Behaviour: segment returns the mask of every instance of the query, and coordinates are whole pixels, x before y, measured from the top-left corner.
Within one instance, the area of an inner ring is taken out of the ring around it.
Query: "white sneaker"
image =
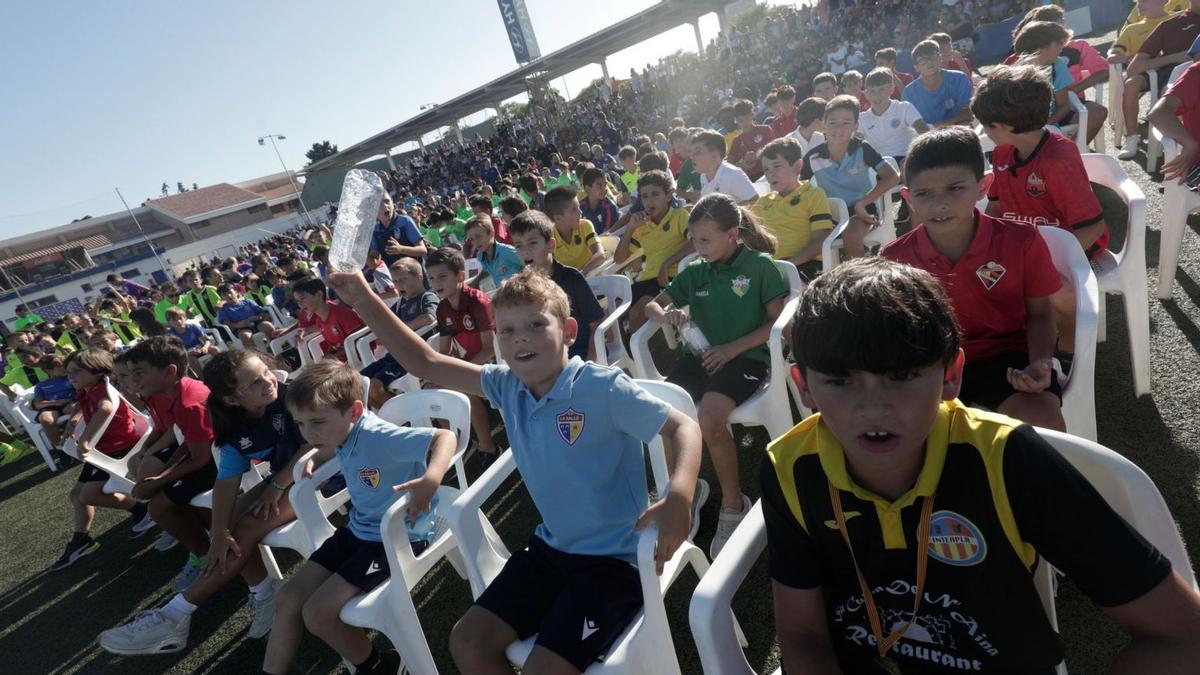
[[[750,499],[744,494],[742,495],[743,509],[738,513],[725,508],[721,508],[716,532],[710,544],[709,553],[710,560],[715,560],[724,546],[732,535],[734,531],[749,511],[752,505]]]
[[[181,650],[186,646],[190,624],[190,615],[177,623],[170,620],[161,608],[141,612],[129,623],[102,632],[99,637],[100,646],[110,653],[126,655],[171,653]]]
[[[172,581],[172,590],[176,593],[182,593],[193,583],[198,579],[201,573],[202,569],[201,565],[191,564],[190,559]]]
[[[710,488],[707,482],[703,479],[698,479],[694,495],[691,516],[691,524],[688,537],[688,541],[693,541],[700,525],[700,511],[710,495]]]
[[[277,585],[273,580],[266,591],[256,596],[251,592],[250,603],[253,613],[253,618],[247,634],[248,637],[256,639],[261,638],[268,634],[272,628],[275,612],[275,604]]]
[[[168,533],[163,532],[158,538],[153,546],[154,550],[161,552],[167,551],[176,546],[178,542],[177,539]]]
[[[1125,160],[1134,159],[1138,152],[1141,140],[1139,134],[1130,134],[1125,137],[1122,147],[1117,155],[1118,159]]]

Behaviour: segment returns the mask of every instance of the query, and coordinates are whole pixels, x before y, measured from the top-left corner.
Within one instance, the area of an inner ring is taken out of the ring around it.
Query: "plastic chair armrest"
[[[634,334],[630,340],[630,348],[634,364],[635,376],[640,379],[661,380],[665,379],[655,366],[649,345],[650,340],[654,333],[665,329],[665,324],[653,321],[647,321]]]
[[[603,365],[611,365],[607,352],[607,344],[605,338],[608,331],[615,326],[619,326],[619,320],[628,310],[632,303],[630,302],[624,302],[613,311],[599,323],[592,337],[596,355],[603,360]]]
[[[512,451],[501,453],[489,468],[471,485],[462,492],[445,511],[445,515],[456,538],[466,566],[473,596],[477,598],[500,570],[507,555],[507,550],[496,550],[502,543],[493,541],[485,530],[482,510],[483,504],[516,469]]]

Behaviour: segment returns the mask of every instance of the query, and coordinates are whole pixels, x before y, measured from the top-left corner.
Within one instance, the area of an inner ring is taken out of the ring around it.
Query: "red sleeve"
[[[1173,96],[1179,99],[1180,103],[1173,112],[1178,116],[1185,119],[1184,115],[1190,110],[1196,110],[1196,102],[1200,101],[1200,70],[1194,64],[1185,70],[1182,75],[1166,89],[1164,96]]]
[[[351,333],[360,329],[365,325],[361,318],[351,309],[342,305],[334,305],[333,308],[337,313],[337,320],[345,336]]]
[[[479,332],[488,331],[495,331],[495,324],[489,299],[481,294],[477,302],[473,303],[470,309],[471,314],[474,320]]]
[[[1083,162],[1074,145],[1060,144],[1064,151],[1058,154],[1055,164],[1056,170],[1048,173],[1045,177],[1048,196],[1052,197],[1062,225],[1071,230],[1093,224],[1103,217],[1103,210],[1091,187]]]
[[[1050,296],[1059,290],[1062,285],[1062,280],[1053,262],[1045,242],[1035,228],[1030,226],[1031,233],[1023,254],[1024,268],[1024,297],[1029,298],[1042,298]]]
[[[183,434],[184,441],[190,443],[212,443],[214,436],[210,419],[206,405],[187,405],[181,404],[176,412],[175,423]]]

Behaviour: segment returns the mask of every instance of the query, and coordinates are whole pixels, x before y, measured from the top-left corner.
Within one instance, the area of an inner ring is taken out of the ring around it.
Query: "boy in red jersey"
[[[1033,66],[998,66],[990,72],[972,100],[971,109],[996,145],[992,158],[994,179],[988,191],[988,215],[1030,224],[1056,226],[1072,232],[1090,259],[1107,247],[1109,232],[1100,203],[1092,191],[1080,153],[1073,141],[1043,128],[1047,120],[1052,88],[1045,74]],[[1075,302],[1069,287],[1065,287],[1051,300],[1059,332],[1058,347],[1063,352],[1073,351]]]
[[[1049,297],[1063,286],[1045,244],[1033,226],[996,219],[978,212],[974,203],[987,189],[982,150],[974,133],[965,127],[953,127],[928,133],[913,141],[906,166],[904,196],[910,207],[915,228],[883,248],[883,256],[929,271],[944,287],[961,325],[966,362],[960,399],[968,405],[982,406],[1038,426],[1063,430],[1060,389],[1051,362],[1055,345],[1055,328]]]
[[[335,358],[344,362],[346,358],[344,342],[347,336],[363,327],[365,323],[349,308],[327,299],[325,282],[318,278],[311,278],[296,283],[293,287],[293,295],[301,308],[309,313],[312,321],[311,326],[320,331],[324,339],[324,350],[326,358]]]

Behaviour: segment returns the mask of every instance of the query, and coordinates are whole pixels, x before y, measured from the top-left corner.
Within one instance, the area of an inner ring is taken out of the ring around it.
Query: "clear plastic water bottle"
[[[693,322],[689,321],[679,329],[680,335],[689,349],[694,354],[699,355],[710,349],[711,345],[699,327]]]
[[[382,181],[375,173],[354,168],[347,173],[344,180],[329,252],[329,261],[334,270],[341,272],[352,272],[361,270],[365,265],[368,252],[384,191]]]

